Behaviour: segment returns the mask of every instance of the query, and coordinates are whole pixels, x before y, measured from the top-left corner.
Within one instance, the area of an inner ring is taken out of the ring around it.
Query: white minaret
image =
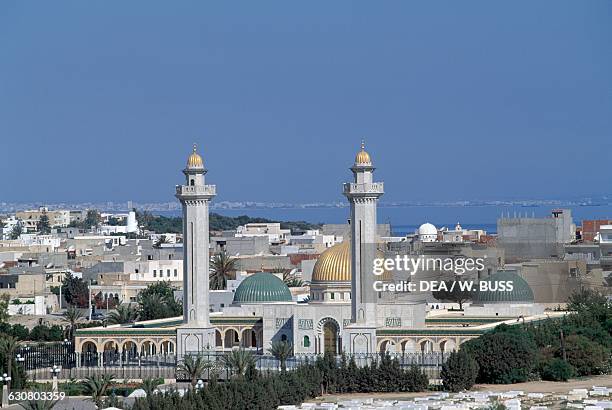
[[[176,196],[182,204],[183,214],[183,303],[184,308],[183,317],[183,325],[177,328],[177,354],[182,355],[192,353],[196,353],[215,348],[215,331],[210,324],[209,313],[209,202],[216,194],[216,186],[205,184],[206,170],[201,156],[196,151],[196,147],[194,143],[193,151],[188,159],[186,168],[182,171],[187,179],[185,185],[176,185]]]
[[[351,304],[351,324],[344,329],[343,340],[344,350],[349,353],[374,353],[376,349],[376,319],[377,295],[373,287],[374,281],[379,280],[373,273],[373,262],[377,255],[377,202],[384,192],[383,182],[373,182],[373,174],[374,168],[369,155],[365,150],[364,142],[356,156],[355,162],[351,169],[354,175],[354,182],[344,184],[343,192],[350,202],[351,260],[352,287]]]

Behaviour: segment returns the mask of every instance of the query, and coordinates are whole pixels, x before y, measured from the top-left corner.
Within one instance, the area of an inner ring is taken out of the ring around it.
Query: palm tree
[[[68,338],[71,342],[74,340],[74,334],[78,324],[81,320],[83,318],[83,314],[80,310],[73,306],[70,306],[64,314],[64,321],[68,323],[67,329],[68,331]]]
[[[221,290],[226,288],[227,279],[230,275],[230,273],[236,271],[236,259],[231,257],[224,251],[216,254],[210,259],[210,289],[217,290]]]
[[[283,280],[285,284],[289,287],[302,287],[303,285],[303,281],[293,274],[290,273],[292,272],[283,271]]]
[[[111,311],[108,316],[108,323],[113,324],[124,324],[131,323],[135,321],[137,317],[137,312],[135,308],[130,304],[118,306],[115,310]]]
[[[166,235],[161,235],[158,239],[153,246],[157,248],[161,248],[163,244],[168,243],[168,237],[167,239]]]
[[[11,377],[12,366],[12,362],[17,350],[19,346],[19,340],[12,336],[4,335],[0,341],[0,351],[4,357],[6,361],[7,372],[7,376]],[[10,390],[10,380],[9,378],[8,387]]]
[[[240,348],[241,349],[236,349],[225,355],[223,359],[225,365],[235,372],[238,377],[242,377],[245,373],[248,367],[255,364],[256,360],[252,353],[244,349]]]
[[[281,371],[286,371],[286,362],[288,358],[292,355],[292,345],[286,341],[276,341],[271,344],[271,348],[267,351],[280,361]]]
[[[18,403],[24,410],[50,410],[54,408],[59,401],[60,400],[44,400],[40,399],[36,400],[34,399]],[[39,393],[48,393],[48,390],[35,389],[34,397],[40,397]]]
[[[111,374],[102,374],[88,377],[82,382],[86,393],[90,395],[92,400],[99,409],[102,406],[103,402],[102,398],[106,395],[106,392],[112,383],[112,380],[115,376]]]
[[[198,380],[206,370],[214,370],[215,364],[208,360],[204,359],[204,357],[200,355],[195,356],[191,355],[184,356],[183,362],[178,365],[178,371],[184,373],[189,376],[192,386],[196,387],[195,386]]]
[[[144,390],[147,396],[147,398],[150,398],[153,394],[155,390],[161,383],[158,379],[150,378],[144,378],[140,386],[140,388]]]

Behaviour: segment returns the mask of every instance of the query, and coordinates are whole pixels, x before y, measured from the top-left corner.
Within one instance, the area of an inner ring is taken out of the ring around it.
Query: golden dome
[[[320,255],[313,269],[311,282],[351,282],[351,250],[350,241],[346,240],[327,249]],[[382,281],[392,281],[392,272],[385,271],[382,276]],[[376,257],[384,258],[384,253],[378,249]]]
[[[197,148],[196,144],[194,144],[193,147],[193,151],[189,157],[188,158],[187,164],[187,168],[191,169],[198,168],[204,168],[204,165],[202,157],[196,152]]]
[[[361,149],[357,154],[355,158],[355,165],[372,165],[371,159],[369,154],[365,150],[365,143],[363,140],[361,144]]]

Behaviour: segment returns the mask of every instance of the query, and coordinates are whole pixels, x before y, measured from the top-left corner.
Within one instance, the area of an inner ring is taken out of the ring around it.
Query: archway
[[[226,349],[230,349],[234,347],[239,347],[240,341],[238,332],[234,329],[229,329],[225,331],[224,346]]]
[[[81,365],[88,366],[94,366],[98,365],[98,349],[96,343],[92,341],[86,341],[82,344],[81,351]]]
[[[396,351],[396,345],[394,341],[392,340],[385,340],[380,343],[380,347],[379,352],[384,354],[385,353],[395,353]]]
[[[222,338],[221,333],[219,330],[215,330],[215,344],[217,348],[222,348],[223,346]]]
[[[400,343],[401,348],[401,352],[404,354],[416,353],[417,351],[416,345],[414,341],[412,340],[405,340]]]
[[[86,354],[98,353],[97,352],[97,345],[92,341],[87,341],[82,344],[81,353]]]
[[[141,355],[144,356],[148,356],[155,355],[157,352],[156,346],[154,342],[150,341],[146,341],[142,343],[141,348]]]
[[[323,327],[324,353],[338,354],[338,338],[339,330],[335,322],[336,321],[329,320],[324,323]]]
[[[116,341],[107,341],[103,347],[103,360],[105,365],[109,365],[114,364],[118,361],[119,357],[119,347]]]
[[[440,351],[443,353],[449,353],[455,350],[456,350],[456,345],[454,341],[449,339],[447,339],[440,342]]]
[[[165,355],[174,353],[174,343],[170,341],[163,341],[160,346],[160,353]]]
[[[244,329],[242,333],[242,347],[247,348],[255,348],[257,347],[257,343],[256,332],[252,329]]]
[[[424,354],[427,353],[432,353],[434,350],[434,343],[430,340],[424,340],[419,343],[420,347],[420,352]]]

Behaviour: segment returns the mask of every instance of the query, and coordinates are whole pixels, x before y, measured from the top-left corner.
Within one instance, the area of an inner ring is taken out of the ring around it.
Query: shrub
[[[575,368],[578,375],[583,376],[603,373],[606,368],[609,356],[609,350],[605,347],[588,339],[587,337],[579,335],[570,335],[565,340],[565,350],[568,362]],[[560,347],[556,353],[557,356],[562,357],[562,351]]]
[[[445,390],[456,392],[470,389],[476,381],[478,374],[478,365],[475,359],[464,349],[461,349],[457,352],[453,351],[442,368],[441,376]]]
[[[477,382],[492,383],[502,384],[522,382],[527,381],[535,365],[537,353],[536,345],[530,334],[519,328],[511,329],[502,327],[493,332],[485,334],[479,338],[468,341],[462,346],[476,361],[479,367]]]
[[[542,363],[539,371],[540,375],[543,380],[554,381],[566,381],[570,378],[575,374],[575,369],[568,363],[561,359],[557,358],[552,358]]]

